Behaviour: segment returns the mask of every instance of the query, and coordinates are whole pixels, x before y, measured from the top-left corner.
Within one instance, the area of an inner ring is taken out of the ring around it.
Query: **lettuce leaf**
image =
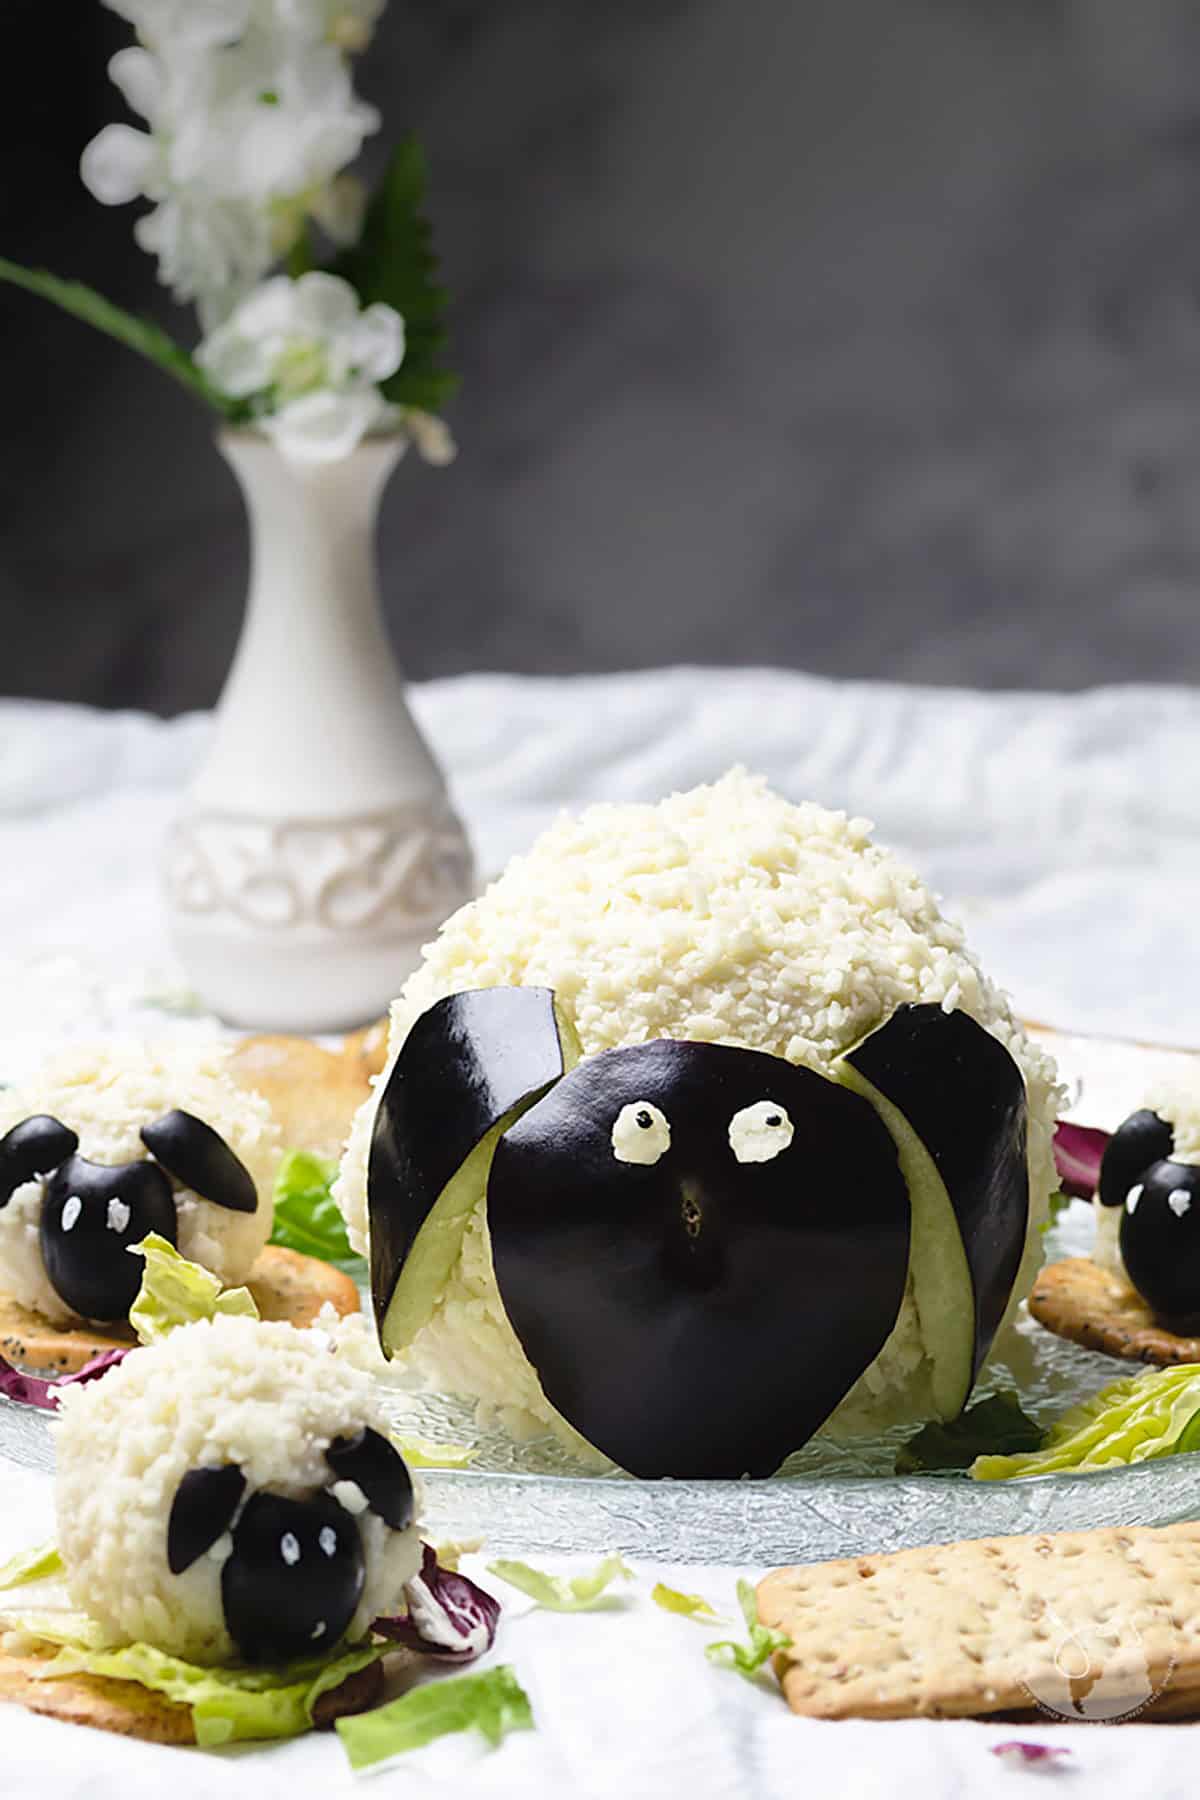
[[[700,1595],[685,1593],[658,1582],[652,1590],[651,1599],[665,1611],[695,1619],[702,1622],[720,1622],[720,1617],[710,1603]]]
[[[336,1729],[355,1771],[369,1768],[449,1734],[476,1728],[494,1748],[509,1731],[535,1728],[530,1703],[511,1666],[502,1664],[485,1672],[423,1684],[386,1705],[363,1714],[337,1720]]]
[[[343,1267],[354,1273],[364,1269],[363,1259],[355,1255],[347,1237],[344,1220],[331,1191],[338,1166],[304,1150],[292,1150],[282,1158],[275,1181],[275,1214],[271,1243]]]
[[[975,1458],[987,1454],[1013,1454],[1034,1451],[1042,1444],[1043,1429],[1024,1412],[1013,1392],[1002,1392],[975,1403],[955,1420],[928,1423],[899,1449],[894,1464],[896,1474],[967,1470]]]
[[[437,1443],[420,1438],[397,1435],[392,1439],[410,1468],[423,1468],[457,1470],[469,1467],[478,1453],[474,1446],[446,1443]]]
[[[502,1560],[488,1564],[488,1571],[530,1597],[540,1606],[556,1612],[574,1612],[592,1608],[615,1579],[633,1579],[633,1572],[618,1555],[609,1555],[590,1573],[574,1577],[552,1575],[520,1561]]]
[[[1145,1461],[1200,1447],[1200,1364],[1183,1364],[1119,1379],[1088,1400],[1068,1410],[1049,1431],[1039,1449],[1024,1455],[980,1455],[970,1467],[970,1476],[979,1481],[1001,1480],[1073,1470],[1085,1471]]]
[[[46,1580],[61,1574],[64,1566],[56,1545],[52,1542],[22,1550],[0,1566],[0,1591],[10,1590],[30,1583]]]
[[[162,1339],[180,1326],[226,1314],[259,1318],[258,1308],[246,1287],[224,1290],[218,1278],[197,1264],[185,1260],[176,1249],[158,1234],[151,1233],[130,1252],[144,1257],[146,1265],[141,1287],[128,1316],[143,1346]]]
[[[113,1649],[114,1645],[102,1626],[84,1613],[63,1607],[43,1609],[0,1614],[4,1631],[13,1631],[41,1646],[57,1646],[79,1653],[101,1652]]]
[[[737,1582],[738,1601],[747,1627],[749,1641],[744,1646],[730,1639],[710,1643],[705,1648],[706,1658],[715,1665],[733,1670],[747,1679],[753,1679],[771,1656],[777,1651],[790,1648],[792,1641],[789,1635],[763,1627],[758,1618],[755,1590],[750,1582],[743,1579]]]
[[[386,1653],[382,1647],[369,1646],[343,1652],[330,1659],[308,1660],[281,1670],[238,1668],[207,1669],[169,1656],[143,1643],[112,1650],[66,1647],[46,1667],[41,1680],[81,1673],[134,1682],[190,1709],[198,1746],[209,1748],[236,1741],[289,1738],[312,1729],[314,1707],[319,1698]]]

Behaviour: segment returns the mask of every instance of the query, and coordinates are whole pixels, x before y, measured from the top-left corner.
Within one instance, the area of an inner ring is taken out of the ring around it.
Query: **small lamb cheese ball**
[[[1024,1076],[1028,1107],[1029,1214],[1025,1250],[1009,1310],[1026,1295],[1041,1257],[1040,1226],[1056,1184],[1051,1140],[1061,1094],[1053,1062],[1018,1028],[1003,994],[985,978],[956,925],[943,917],[933,894],[892,855],[870,843],[868,822],[779,796],[761,779],[736,768],[715,784],[673,795],[658,804],[601,804],[555,823],[478,898],[448,920],[392,1008],[388,1064],[355,1121],[335,1190],[357,1248],[367,1247],[367,1162],[378,1099],[413,1022],[440,998],[465,990],[507,986],[550,987],[587,1056],[664,1037],[738,1046],[766,1052],[829,1076],[834,1061],[909,1001],[963,1010],[1006,1046]],[[469,1396],[516,1434],[552,1431],[587,1453],[547,1401],[499,1302],[481,1207],[475,1210],[439,1305],[404,1356],[434,1386]],[[932,1366],[910,1280],[892,1336],[833,1415],[833,1427],[860,1430],[932,1415]],[[775,1148],[758,1116],[737,1121],[730,1143],[741,1160],[770,1156]]]
[[[212,1271],[226,1286],[243,1282],[269,1238],[273,1220],[273,1183],[281,1149],[279,1130],[266,1099],[240,1086],[227,1069],[228,1047],[218,1042],[149,1044],[115,1041],[106,1044],[73,1046],[53,1056],[28,1082],[0,1092],[0,1136],[25,1119],[48,1114],[79,1136],[78,1156],[108,1168],[151,1160],[140,1132],[176,1110],[191,1114],[216,1132],[249,1172],[258,1196],[253,1213],[210,1203],[170,1176],[180,1254]],[[0,1289],[53,1324],[66,1324],[85,1316],[57,1291],[48,1274],[39,1237],[47,1182],[40,1176],[21,1184],[0,1207]]]
[[[254,1509],[282,1515],[284,1527],[269,1546],[275,1566],[266,1575],[283,1596],[270,1612],[288,1611],[288,1583],[328,1578],[329,1520],[342,1539],[341,1554],[361,1559],[362,1593],[348,1621],[331,1624],[327,1642],[305,1630],[306,1655],[363,1639],[374,1619],[396,1611],[421,1555],[415,1523],[395,1530],[329,1460],[331,1449],[365,1431],[386,1439],[388,1427],[375,1382],[353,1354],[341,1356],[338,1333],[228,1316],[185,1327],[131,1356],[98,1382],[65,1390],[56,1427],[58,1540],[71,1596],[116,1644],[146,1642],[166,1653],[209,1666],[246,1658],[245,1585],[229,1579],[232,1560],[243,1555],[243,1525],[254,1536]],[[168,1548],[180,1487],[200,1471],[221,1471],[233,1485],[237,1516],[230,1526],[219,1510],[209,1526],[214,1538],[181,1572],[173,1573]],[[267,1617],[256,1624],[269,1633],[276,1621]],[[405,1482],[408,1471],[388,1445]]]

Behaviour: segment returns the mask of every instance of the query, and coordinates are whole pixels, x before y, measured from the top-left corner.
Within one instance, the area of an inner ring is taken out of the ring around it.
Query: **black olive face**
[[[8,1203],[16,1189],[38,1176],[48,1173],[78,1149],[78,1135],[50,1115],[35,1115],[17,1123],[0,1140],[0,1210]]]
[[[1169,1159],[1174,1148],[1174,1133],[1171,1125],[1149,1109],[1142,1109],[1129,1116],[1109,1140],[1102,1157],[1097,1194],[1102,1205],[1108,1207],[1122,1206],[1131,1188],[1135,1186],[1152,1164]]]
[[[1121,1253],[1131,1282],[1156,1314],[1166,1322],[1194,1329],[1200,1317],[1200,1168],[1163,1159],[1148,1167],[1126,1195],[1119,1235]]]
[[[41,1252],[48,1278],[65,1303],[82,1318],[106,1323],[126,1318],[140,1287],[145,1264],[129,1251],[150,1233],[157,1233],[173,1245],[177,1244],[177,1214],[170,1184],[163,1171],[147,1161],[111,1167],[98,1165],[75,1154],[54,1171],[46,1183],[39,1230]]]
[[[633,1474],[709,1477],[769,1474],[820,1426],[882,1347],[895,1321],[905,1287],[910,1234],[910,1204],[891,1138],[868,1102],[810,1071],[747,1049],[663,1040],[587,1059],[510,1128],[499,1142],[488,1186],[487,1209],[498,1289],[506,1311],[551,1404],[591,1443]]]
[[[298,1501],[259,1491],[247,1503],[233,1530],[233,1551],[223,1565],[221,1585],[226,1626],[241,1655],[249,1662],[281,1665],[329,1651],[343,1638],[361,1598],[365,1584],[365,1561],[359,1528],[353,1516],[328,1494]]]

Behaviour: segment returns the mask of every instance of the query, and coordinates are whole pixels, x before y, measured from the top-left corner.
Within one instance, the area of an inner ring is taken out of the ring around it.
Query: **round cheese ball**
[[[366,1171],[377,1099],[412,1024],[435,1000],[463,990],[503,986],[549,986],[588,1056],[661,1037],[758,1049],[829,1075],[834,1061],[908,1001],[963,1010],[1006,1046],[1024,1076],[1027,1094],[1030,1203],[1026,1249],[1011,1305],[1026,1294],[1040,1258],[1040,1227],[1056,1182],[1051,1142],[1060,1095],[1053,1063],[1018,1027],[1001,992],[983,975],[958,926],[941,915],[935,896],[895,857],[870,842],[868,821],[780,797],[762,779],[737,768],[715,784],[673,795],[658,804],[601,804],[554,824],[477,899],[449,919],[392,1008],[388,1066],[354,1124],[336,1189],[353,1241],[362,1249],[367,1237]],[[433,1317],[406,1355],[434,1386],[474,1397],[516,1432],[553,1430],[581,1451],[585,1447],[549,1406],[505,1316],[495,1285],[482,1209],[478,1209]],[[932,1415],[931,1363],[911,1284],[885,1348],[838,1407],[830,1425],[856,1431]]]
[[[49,1114],[78,1135],[80,1157],[109,1167],[150,1159],[139,1132],[176,1109],[192,1114],[215,1130],[250,1172],[259,1200],[251,1214],[212,1204],[172,1179],[180,1254],[203,1265],[228,1286],[243,1283],[270,1235],[273,1221],[273,1183],[281,1148],[279,1132],[267,1101],[239,1085],[227,1070],[228,1048],[222,1045],[115,1043],[72,1047],[51,1058],[29,1081],[0,1093],[0,1135],[27,1118]],[[55,1324],[68,1324],[79,1316],[49,1280],[38,1239],[45,1183],[39,1178],[20,1184],[0,1210],[0,1290]]]
[[[136,1351],[100,1381],[64,1390],[56,1432],[58,1542],[72,1599],[117,1643],[143,1642],[190,1661],[215,1666],[240,1659],[226,1619],[222,1572],[234,1546],[223,1525],[215,1543],[178,1574],[168,1564],[168,1539],[173,1507],[184,1479],[200,1470],[236,1468],[244,1478],[243,1513],[261,1496],[347,1506],[360,1538],[366,1573],[360,1601],[343,1635],[348,1643],[363,1639],[374,1619],[396,1611],[421,1558],[416,1526],[392,1530],[329,1465],[329,1446],[367,1429],[386,1436],[388,1427],[374,1379],[353,1357],[340,1355],[337,1334],[222,1315],[209,1322],[183,1327],[153,1346]]]

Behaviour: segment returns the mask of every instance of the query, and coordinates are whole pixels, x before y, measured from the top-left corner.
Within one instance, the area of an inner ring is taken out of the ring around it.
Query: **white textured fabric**
[[[973,694],[827,682],[785,672],[684,670],[555,681],[479,675],[418,688],[413,705],[443,761],[488,873],[564,806],[595,798],[648,799],[713,776],[737,760],[763,770],[785,793],[866,814],[968,918],[974,943],[1023,1013],[1064,1028],[1200,1046],[1200,695],[1181,690],[1119,688],[1070,697]],[[639,1569],[636,1590],[614,1610],[565,1618],[510,1605],[496,1656],[514,1663],[533,1700],[540,1728],[490,1754],[461,1739],[432,1746],[380,1781],[409,1795],[578,1793],[585,1797],[846,1795],[1009,1796],[1057,1779],[1097,1800],[1146,1793],[1167,1800],[1195,1793],[1193,1728],[1004,1727],[968,1724],[818,1725],[792,1719],[766,1681],[754,1686],[704,1663],[705,1632],[652,1606],[648,1590],[659,1575],[731,1611],[735,1569]],[[155,889],[157,848],[179,788],[201,752],[209,725],[9,701],[0,705],[1,1063],[25,1063],[51,1035],[135,1019],[150,981],[174,983]],[[106,1738],[3,1708],[0,1793],[95,1800],[199,1800],[232,1784],[263,1794],[348,1791],[353,1784],[337,1742],[321,1737],[223,1759]],[[47,1479],[7,1470],[0,1508],[0,1558],[52,1531]],[[1068,1745],[1075,1769],[1066,1777],[1013,1770],[988,1754],[988,1745],[1017,1736]]]

